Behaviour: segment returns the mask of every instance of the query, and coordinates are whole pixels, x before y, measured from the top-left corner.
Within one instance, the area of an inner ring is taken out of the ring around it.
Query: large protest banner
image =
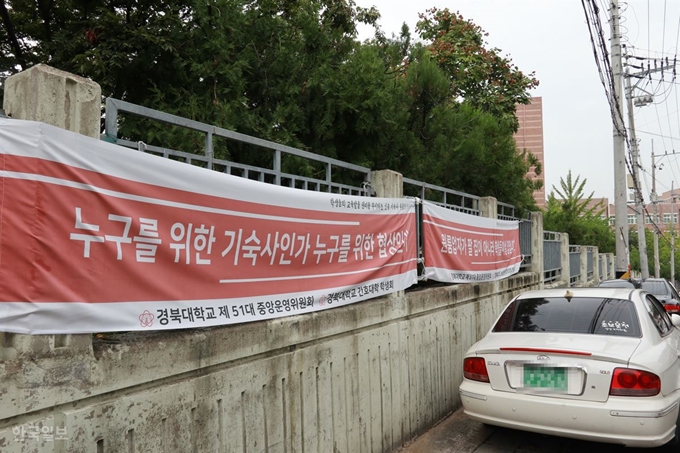
[[[184,328],[219,325],[301,314],[352,303],[405,289],[417,281],[415,200],[372,198],[306,191],[261,183],[141,153],[36,122],[2,119],[0,123],[0,331],[24,333],[73,333]]]
[[[423,201],[423,239],[425,276],[430,279],[442,282],[455,283],[463,283],[498,280],[518,272],[522,260],[520,252],[519,231],[519,222],[490,219],[472,215],[441,207],[430,202]]]

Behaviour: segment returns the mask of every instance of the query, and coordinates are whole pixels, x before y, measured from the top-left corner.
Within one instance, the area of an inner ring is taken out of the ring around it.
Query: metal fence
[[[605,278],[604,271],[604,261],[605,257],[601,256],[600,256],[598,260],[598,273],[600,280],[604,279]]]
[[[405,195],[411,195],[447,208],[473,215],[480,216],[479,203],[480,197],[431,184],[404,177],[403,180]]]
[[[521,268],[526,268],[530,266],[532,261],[532,221],[529,219],[521,219],[519,222],[520,250],[522,257],[522,261]]]
[[[548,231],[544,231],[543,245],[544,277],[544,282],[551,282],[560,279],[562,270],[561,261],[561,233]]]
[[[274,184],[308,190],[363,196],[370,196],[376,194],[371,186],[371,169],[262,139],[173,115],[112,98],[106,98],[105,132],[102,139],[131,148],[210,169],[246,178]],[[204,136],[203,154],[199,154],[170,149],[124,138],[118,137],[118,128],[122,112],[197,132]],[[214,154],[214,147],[216,138],[221,138],[231,142],[251,145],[271,152],[271,168],[249,165],[216,158]],[[307,161],[323,170],[323,178],[311,176],[303,176],[287,173],[282,170],[282,162],[285,156],[290,156]],[[338,181],[335,176],[338,170],[353,173],[358,182],[354,184]]]
[[[581,268],[580,270],[581,262],[580,256],[581,252],[581,246],[575,245],[569,245],[569,251],[570,285],[572,285],[579,280],[580,276]]]

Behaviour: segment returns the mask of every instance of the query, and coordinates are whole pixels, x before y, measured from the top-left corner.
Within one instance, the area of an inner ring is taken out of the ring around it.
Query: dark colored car
[[[675,313],[680,314],[680,296],[675,288],[667,279],[661,278],[648,278],[641,281],[641,288],[652,294],[661,302],[669,313]]]
[[[612,279],[610,280],[605,280],[599,283],[597,287],[620,288],[626,288],[637,289],[641,288],[641,283],[639,280],[631,279]]]

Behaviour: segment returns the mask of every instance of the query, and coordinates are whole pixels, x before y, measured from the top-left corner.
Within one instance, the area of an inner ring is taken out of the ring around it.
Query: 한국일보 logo
[[[140,313],[139,318],[141,327],[151,327],[153,324],[154,315],[150,312],[146,310],[141,314]]]

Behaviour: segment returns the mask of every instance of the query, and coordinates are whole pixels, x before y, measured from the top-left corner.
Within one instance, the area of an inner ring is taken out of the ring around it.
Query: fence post
[[[570,285],[570,262],[569,241],[569,237],[568,233],[562,232],[560,235],[561,245],[560,250],[560,254],[561,272],[560,279],[565,282],[567,287],[571,286]]]
[[[98,139],[100,138],[101,98],[101,89],[98,84],[90,80],[41,64],[7,78],[5,82],[3,108],[6,114],[12,118],[42,122]],[[30,335],[6,333],[0,332],[0,360],[13,358],[22,353],[33,354],[40,354],[60,348],[68,348],[75,351],[89,351],[92,347],[92,334],[66,335]]]
[[[498,206],[497,199],[493,197],[483,197],[479,199],[479,206],[480,216],[485,218],[496,219],[498,218]]]
[[[531,261],[530,272],[538,273],[542,287],[543,287],[545,278],[544,274],[545,270],[544,263],[544,237],[543,216],[542,212],[531,212],[531,219],[532,226],[531,235],[532,240],[531,249]]]
[[[5,82],[3,109],[10,118],[38,121],[98,139],[100,135],[100,123],[102,102],[100,85],[92,81],[51,67],[43,64],[39,64],[7,78]]]
[[[386,198],[403,198],[403,174],[390,170],[371,171],[371,186],[375,189],[377,197]]]
[[[403,198],[403,174],[390,170],[379,170],[377,171],[371,171],[371,184],[375,191],[377,197],[386,198]],[[405,291],[401,290],[390,294],[389,297],[395,310],[405,310]]]
[[[595,246],[592,248],[593,252],[593,281],[596,287],[599,282],[600,280],[600,272],[599,268],[600,258],[599,251],[598,247]]]
[[[587,286],[588,278],[587,274],[588,274],[588,246],[580,246],[580,271],[579,280],[580,286],[584,287]]]

